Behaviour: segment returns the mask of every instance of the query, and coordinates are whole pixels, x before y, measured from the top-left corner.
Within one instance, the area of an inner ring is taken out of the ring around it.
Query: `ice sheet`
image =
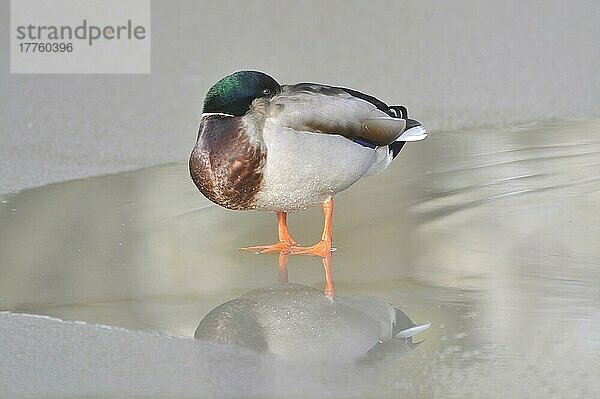
[[[600,11],[597,1],[476,2],[464,0],[448,2],[424,2],[415,0],[398,2],[322,1],[283,3],[262,0],[251,7],[233,7],[221,2],[154,2],[152,9],[152,75],[10,75],[7,45],[0,52],[0,193],[59,181],[133,169],[186,159],[193,145],[204,96],[209,86],[221,77],[236,70],[252,68],[266,71],[282,82],[315,81],[351,87],[374,95],[387,102],[406,104],[411,114],[430,131],[566,117],[594,117],[600,112],[600,80],[597,72],[600,59],[598,16]],[[9,1],[0,2],[0,36],[9,38]],[[285,21],[273,32],[274,21]]]
[[[177,336],[151,333],[77,321],[67,321],[40,315],[0,312],[0,396],[13,398],[72,397],[128,398],[133,397],[276,397],[296,397],[317,396],[321,397],[354,396],[369,390],[371,386],[365,378],[376,372],[369,366],[359,366],[341,353],[338,357],[332,352],[323,357],[299,362],[280,356],[261,354],[235,346]],[[290,352],[302,344],[298,341],[288,340]],[[322,371],[327,371],[327,376],[323,379]],[[339,331],[338,338],[345,332]],[[406,345],[402,350],[407,353]]]

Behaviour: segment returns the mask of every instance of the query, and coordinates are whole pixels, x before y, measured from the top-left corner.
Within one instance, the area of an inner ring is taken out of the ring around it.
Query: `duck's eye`
[[[267,95],[267,96],[271,94],[272,91],[270,91],[272,90],[267,88],[262,91],[263,95]]]

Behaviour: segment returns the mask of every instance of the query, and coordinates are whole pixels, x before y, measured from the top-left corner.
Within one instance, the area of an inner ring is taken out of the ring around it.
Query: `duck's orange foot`
[[[303,247],[293,246],[290,248],[291,254],[303,254],[316,256],[323,257],[323,258],[330,255],[332,251],[331,240],[321,240],[316,244],[309,247]]]
[[[278,252],[284,254],[291,254],[291,248],[296,246],[297,243],[293,240],[288,241],[281,241],[277,243],[269,245],[259,246],[252,246],[244,247],[241,249],[257,254],[274,253]]]

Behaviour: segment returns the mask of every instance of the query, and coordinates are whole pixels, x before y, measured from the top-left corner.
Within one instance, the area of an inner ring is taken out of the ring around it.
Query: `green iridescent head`
[[[238,71],[221,79],[209,89],[204,102],[203,113],[223,113],[238,116],[242,116],[247,113],[253,100],[257,98],[266,97],[271,97],[278,93],[281,89],[280,85],[271,77],[264,73],[256,71]]]

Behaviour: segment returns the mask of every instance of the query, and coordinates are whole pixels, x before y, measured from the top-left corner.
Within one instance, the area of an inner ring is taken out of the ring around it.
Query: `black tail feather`
[[[406,107],[402,105],[395,105],[393,106],[389,106],[389,108],[392,112],[396,118],[405,119],[406,123],[405,130],[422,125],[417,120],[409,119],[408,115],[408,111]],[[405,142],[401,141],[395,141],[389,145],[389,151],[392,152],[393,158],[395,158],[404,146]]]
[[[408,111],[406,107],[401,105],[396,105],[394,106],[389,106],[389,109],[392,110],[395,115],[396,118],[407,119],[408,119]]]
[[[388,145],[390,153],[391,151],[394,159],[395,158],[401,150],[405,144],[405,142],[401,141],[394,141],[394,142]]]

